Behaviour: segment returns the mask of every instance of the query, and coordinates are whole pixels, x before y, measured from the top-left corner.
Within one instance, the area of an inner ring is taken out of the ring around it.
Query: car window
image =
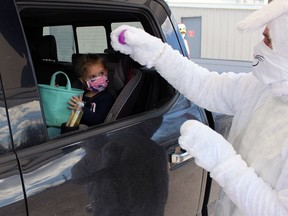
[[[79,49],[79,53],[103,53],[105,49],[107,49],[108,45],[107,47],[106,31],[104,26],[86,26],[84,27],[78,27],[76,28],[77,38]]]
[[[179,43],[183,41],[177,39],[176,32],[173,27],[169,18],[170,17],[167,17],[164,22],[161,26],[161,27],[166,39],[166,42],[174,48],[174,49],[179,50],[180,50],[180,48]]]
[[[45,26],[43,29],[43,36],[46,35],[52,35],[54,36],[56,40],[57,50],[58,60],[61,61],[67,62],[71,61],[71,57],[74,52],[75,54],[75,50],[74,37],[73,30],[71,25],[63,25],[59,26]]]
[[[33,60],[35,72],[40,93],[40,85],[50,85],[52,76],[56,72],[61,71],[65,73],[67,77],[56,75],[54,86],[68,87],[67,76],[69,80],[72,88],[79,88],[85,90],[85,86],[79,80],[79,72],[78,61],[82,54],[98,54],[106,60],[109,73],[109,82],[107,90],[115,99],[115,103],[102,124],[116,120],[136,115],[160,108],[173,96],[175,92],[171,86],[153,69],[144,68],[140,65],[132,60],[129,56],[118,53],[113,50],[110,44],[110,34],[114,29],[123,24],[141,28],[149,32],[153,32],[151,25],[143,16],[142,14],[116,13],[111,18],[111,11],[98,11],[88,10],[83,13],[83,10],[67,10],[65,13],[65,25],[62,25],[62,21],[58,13],[54,13],[52,8],[45,11],[46,19],[41,19],[38,27],[30,19],[32,12],[24,10],[21,13],[28,41],[31,50]],[[42,98],[42,105],[46,120],[48,136],[53,139],[61,136],[61,125],[49,125],[47,119],[50,115],[47,112],[45,103]],[[36,20],[39,14],[33,11]],[[81,21],[74,18],[81,15]],[[36,51],[32,52],[32,47],[36,47]],[[52,20],[53,25],[49,25],[49,20]],[[94,16],[99,12],[100,16]],[[99,104],[95,107],[101,107]],[[72,131],[78,132],[82,130]]]
[[[74,41],[74,36],[73,29],[72,25],[66,25],[62,26],[45,26],[43,29],[43,35],[52,35],[56,38],[57,53],[57,57],[59,61],[70,62],[72,54],[77,52],[76,43],[78,46],[78,53],[103,53],[106,48],[107,50],[107,44],[106,31],[104,26],[82,26],[76,27],[76,31],[77,41],[78,42]]]

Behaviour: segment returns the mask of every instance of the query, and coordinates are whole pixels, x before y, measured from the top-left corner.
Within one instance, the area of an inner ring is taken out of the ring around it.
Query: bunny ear
[[[241,31],[252,31],[258,29],[262,27],[266,24],[282,15],[282,14],[287,13],[288,13],[288,0],[273,0],[273,1],[262,8],[254,12],[243,20],[238,23],[237,28]]]

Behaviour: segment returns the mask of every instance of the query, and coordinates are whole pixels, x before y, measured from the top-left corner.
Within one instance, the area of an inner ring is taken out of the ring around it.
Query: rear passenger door
[[[4,92],[3,90],[2,79],[0,75],[0,126],[1,130],[0,135],[0,192],[0,215],[26,215],[25,194],[22,187],[22,180],[17,158],[14,152],[13,140],[11,136],[11,132],[9,124],[9,119],[6,106]],[[6,38],[5,40],[2,34],[0,37],[0,45],[1,49],[0,54],[2,60],[7,53],[3,55],[6,52],[11,48],[8,44]],[[8,62],[2,61],[0,64],[1,72],[7,63]],[[15,113],[21,114],[14,108],[9,109],[17,112]],[[1,26],[0,31],[3,32]]]
[[[190,215],[199,212],[205,172],[197,166],[191,159],[182,164],[171,160],[171,155],[177,153],[182,154],[178,147],[179,128],[182,123],[188,119],[196,119],[207,124],[206,116],[202,109],[191,103],[185,98],[177,93],[155,70],[140,69],[147,75],[139,102],[139,109],[144,107],[142,102],[146,100],[151,101],[147,109],[117,121],[66,134],[59,134],[59,128],[52,128],[55,133],[51,135],[51,128],[46,127],[39,96],[37,92],[37,73],[44,72],[31,67],[34,58],[28,57],[26,74],[21,73],[24,82],[29,84],[29,91],[20,85],[21,98],[19,105],[26,104],[25,109],[35,108],[33,115],[24,115],[21,119],[16,116],[15,123],[21,121],[28,123],[23,125],[27,140],[18,138],[23,127],[18,127],[12,132],[13,140],[17,140],[16,150],[21,169],[28,211],[30,216],[67,215],[78,215],[157,216]],[[165,34],[159,30],[154,18],[142,20],[150,11],[143,11],[137,15],[135,5],[121,4],[117,6],[115,2],[111,5],[99,4],[95,1],[77,7],[73,4],[54,4],[49,1],[41,1],[41,5],[18,2],[19,10],[31,54],[33,54],[30,44],[34,42],[32,34],[47,35],[54,35],[59,43],[58,60],[61,65],[68,68],[72,66],[71,55],[75,52],[97,52],[109,47],[109,27],[100,23],[118,15],[115,23],[121,23],[125,21],[141,21],[145,27],[156,32],[165,39],[175,48],[180,50],[174,27],[166,28],[162,21]],[[71,32],[70,36],[58,39],[60,28],[67,28],[66,33]],[[104,27],[106,36],[102,40],[98,39]],[[69,20],[78,27],[69,29]],[[91,39],[93,46],[87,46],[86,41]],[[150,1],[157,5],[153,8],[162,7],[157,2]],[[44,27],[39,34],[39,26]],[[92,17],[96,20],[93,26]],[[141,11],[141,4],[137,9]],[[30,128],[31,123],[36,126]],[[108,12],[113,12],[110,17]],[[85,21],[82,16],[87,16]],[[22,101],[23,97],[28,100]],[[23,48],[27,52],[27,47]],[[173,33],[169,34],[170,29]]]

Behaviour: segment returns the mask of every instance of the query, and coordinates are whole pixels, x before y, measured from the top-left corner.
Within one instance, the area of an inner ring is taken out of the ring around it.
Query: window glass
[[[176,34],[169,18],[167,17],[163,24],[162,23],[161,27],[166,39],[166,42],[172,46],[174,48],[172,49],[179,50],[181,53],[180,49],[181,50],[179,46],[179,42],[177,38]]]
[[[91,26],[87,27],[77,27],[76,31],[77,33],[77,37],[79,49],[80,54],[81,53],[103,53],[106,48],[107,50],[107,41],[105,28],[102,26]]]
[[[54,35],[54,36],[56,40],[57,48],[58,60],[60,61],[71,62],[71,57],[74,52],[75,54],[75,47],[74,42],[73,29],[71,25],[66,25],[68,26],[52,26],[44,27],[43,31],[43,35]]]

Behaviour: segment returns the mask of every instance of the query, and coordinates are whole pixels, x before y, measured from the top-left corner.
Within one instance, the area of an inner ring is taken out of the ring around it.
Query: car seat
[[[61,71],[65,72],[66,69],[58,60],[56,38],[52,35],[43,35],[38,46],[36,62],[34,62],[35,72],[36,72],[37,82],[41,84],[50,84],[50,80],[52,75],[57,71]],[[62,85],[66,85],[66,79],[62,79],[65,77],[60,78],[60,75],[56,80],[57,84]]]
[[[41,60],[51,62],[49,61],[56,62],[58,61],[57,50],[56,40],[54,36],[52,35],[44,35],[43,37],[42,35],[41,41],[39,45],[39,53]]]
[[[104,122],[107,123],[113,121],[117,119],[123,118],[134,114],[135,106],[137,100],[143,83],[143,75],[141,71],[135,67],[138,64],[132,60],[128,55],[124,55],[114,51],[114,52],[107,54],[101,54],[106,60],[109,72],[109,84],[107,89],[116,99]],[[72,64],[74,69],[74,73],[77,74],[79,70],[78,59],[84,54],[72,54]],[[72,87],[83,88],[83,84],[77,79],[72,82]]]
[[[118,93],[116,100],[108,114],[104,122],[110,122],[122,118],[127,117],[134,114],[135,106],[137,100],[143,84],[143,76],[142,72],[138,69],[134,67],[136,63],[132,60],[129,56],[123,55],[116,66],[113,77],[113,86],[116,93]]]

